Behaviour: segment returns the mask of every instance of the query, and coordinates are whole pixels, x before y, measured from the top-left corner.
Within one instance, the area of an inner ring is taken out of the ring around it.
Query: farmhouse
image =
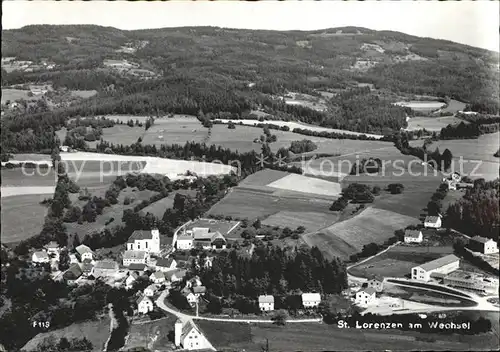
[[[499,286],[499,282],[498,278],[494,278],[479,274],[458,270],[457,270],[444,277],[443,283],[450,286],[483,292],[490,293],[498,293]]]
[[[156,272],[150,275],[149,279],[152,281],[154,282],[152,283],[159,284],[163,283],[167,280],[165,280],[165,276],[163,272],[159,271]]]
[[[274,309],[274,296],[270,295],[260,295],[258,298],[259,307],[261,311],[273,311]]]
[[[321,295],[318,293],[304,293],[301,295],[302,299],[302,303],[305,309],[306,308],[311,308],[316,307],[320,304],[321,300]]]
[[[144,289],[144,295],[148,297],[153,297],[157,290],[157,286],[154,284],[152,284],[150,285]]]
[[[103,276],[101,277],[107,277],[116,275],[118,273],[119,267],[118,263],[114,261],[110,260],[104,260],[102,261],[98,261],[93,268],[91,274],[96,278]]]
[[[376,301],[376,293],[375,289],[371,287],[367,287],[362,289],[357,292],[356,291],[355,303],[361,306],[365,307],[369,304]]]
[[[63,279],[69,283],[72,283],[81,276],[82,276],[83,273],[79,265],[77,264],[72,264],[68,269],[63,275]]]
[[[496,253],[499,251],[497,243],[494,240],[486,238],[479,236],[475,236],[471,238],[470,239],[468,245],[469,249],[473,250],[471,251],[479,252],[483,254],[489,254]]]
[[[427,216],[424,221],[424,227],[429,228],[440,228],[442,224],[441,217],[442,216]]]
[[[227,242],[223,235],[219,231],[213,232],[209,232],[209,228],[193,228],[193,230],[188,230],[177,237],[177,248],[180,249],[187,250],[191,249],[195,247],[205,249],[225,249]]]
[[[141,296],[137,301],[138,311],[140,313],[145,314],[153,310],[154,308],[153,303],[150,298],[149,298],[145,296]]]
[[[128,266],[131,264],[146,264],[146,263],[148,259],[148,254],[146,251],[132,250],[128,250],[124,252],[123,257],[123,264],[124,266]]]
[[[133,272],[126,278],[125,283],[126,289],[131,289],[138,276],[137,274]]]
[[[177,249],[186,250],[193,248],[193,243],[194,239],[192,235],[184,233],[180,235],[179,235],[176,242],[177,246]]]
[[[421,243],[423,240],[423,236],[421,231],[417,230],[413,230],[407,229],[406,231],[405,229],[404,242],[407,243]]]
[[[381,292],[383,289],[383,285],[384,281],[383,278],[379,277],[375,277],[367,281],[367,287],[371,287],[371,288],[375,289],[376,292]]]
[[[32,262],[35,263],[49,263],[50,259],[46,251],[37,251],[32,254]]]
[[[127,250],[144,251],[149,253],[158,254],[160,253],[160,234],[158,229],[154,229],[149,231],[143,230],[137,230],[133,232],[129,239],[127,243]]]
[[[76,254],[79,260],[82,262],[85,260],[93,260],[93,253],[91,249],[87,246],[82,244],[75,248]]]
[[[416,280],[425,281],[429,281],[431,274],[436,273],[443,274],[447,274],[458,269],[460,260],[454,255],[449,255],[437,259],[419,266],[412,268],[411,273],[412,279]]]
[[[184,326],[181,320],[177,320],[175,324],[174,333],[174,341],[176,347],[181,347],[186,350],[193,350],[208,349],[212,350],[213,347],[203,334],[200,329],[196,326],[192,320],[188,321]]]
[[[84,260],[82,264],[81,262],[81,268],[82,270],[84,275],[87,276],[91,274],[94,266],[90,260]]]
[[[182,292],[183,296],[184,296],[191,307],[194,307],[198,300],[197,296],[192,292],[188,289],[184,289]]]
[[[177,262],[172,258],[166,258],[168,259],[163,258],[162,259],[158,259],[158,260],[156,263],[156,270],[164,272],[176,269],[177,265]]]

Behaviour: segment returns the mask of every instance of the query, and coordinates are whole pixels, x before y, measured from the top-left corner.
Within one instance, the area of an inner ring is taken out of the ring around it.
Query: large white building
[[[225,249],[227,242],[223,235],[218,231],[211,232],[208,227],[194,227],[191,229],[185,230],[177,236],[176,245],[177,249],[184,250],[189,250],[196,247],[199,247],[203,249]]]
[[[181,320],[177,320],[175,324],[174,333],[174,341],[176,347],[181,347],[186,350],[213,350],[214,348],[201,331],[190,319],[184,326]]]
[[[415,280],[425,281],[429,281],[431,274],[436,273],[443,274],[447,274],[458,269],[460,261],[459,258],[451,254],[426,263],[411,269],[411,278]]]
[[[32,254],[32,262],[35,263],[49,263],[50,259],[48,253],[44,251],[37,251]]]
[[[145,296],[141,296],[137,301],[138,309],[139,313],[145,314],[153,310],[154,308],[153,303],[150,298]]]
[[[151,230],[137,230],[133,232],[129,239],[127,243],[127,250],[144,251],[148,253],[156,254],[160,254],[160,234],[158,229]]]
[[[274,296],[270,295],[260,295],[258,298],[259,307],[261,311],[273,311],[274,309]]]
[[[304,293],[301,295],[302,299],[302,303],[305,309],[306,308],[311,308],[318,307],[321,301],[321,297],[320,293]]]
[[[124,252],[123,257],[123,264],[124,266],[128,266],[132,264],[146,264],[148,259],[148,252],[144,251],[134,250],[128,250]]]

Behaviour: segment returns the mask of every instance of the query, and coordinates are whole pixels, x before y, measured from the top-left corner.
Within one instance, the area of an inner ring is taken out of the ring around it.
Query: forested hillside
[[[106,27],[83,25],[59,26],[39,25],[2,31],[2,57],[29,61],[40,65],[41,69],[27,70],[5,69],[2,62],[2,87],[30,83],[49,83],[55,88],[98,90],[98,95],[63,107],[51,107],[19,116],[4,116],[2,122],[7,131],[18,132],[25,129],[39,129],[62,124],[68,117],[118,113],[124,114],[203,113],[213,118],[220,112],[229,112],[243,118],[252,110],[259,108],[281,118],[302,120],[325,126],[364,132],[387,133],[406,126],[405,116],[412,111],[391,104],[399,97],[411,97],[417,94],[460,100],[469,103],[475,110],[486,113],[497,113],[499,89],[497,69],[498,53],[446,41],[415,37],[401,33],[350,27],[313,31],[263,31],[201,27],[190,27],[127,31]],[[300,92],[322,100],[325,109],[320,110],[305,106],[285,104],[281,98],[288,92]],[[359,90],[358,86],[364,83],[374,84],[372,90]],[[42,62],[54,63],[50,70],[43,69]]]

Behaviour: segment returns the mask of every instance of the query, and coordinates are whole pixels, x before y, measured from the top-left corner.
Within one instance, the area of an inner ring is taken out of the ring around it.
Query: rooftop
[[[152,292],[156,291],[157,287],[155,284],[150,284],[152,285],[147,286],[146,289],[150,289],[154,291]]]
[[[124,260],[139,259],[143,260],[144,259],[146,258],[147,254],[148,253],[144,251],[128,250],[124,252],[123,257]]]
[[[258,302],[261,303],[274,303],[274,296],[270,295],[260,295],[258,298]]]
[[[421,234],[421,231],[419,230],[412,230],[408,229],[406,230],[405,231],[405,237],[415,238],[419,238]]]
[[[152,235],[151,230],[135,230],[129,238],[128,241],[128,243],[132,242],[132,243],[136,240],[152,239],[153,238]]]
[[[151,301],[147,296],[141,296],[137,299],[136,303],[137,301],[137,304],[139,304],[143,301],[148,301],[152,302]]]
[[[459,258],[452,254],[448,255],[426,263],[422,265],[420,265],[420,268],[424,269],[426,271],[437,269],[441,267],[460,260],[459,259]]]
[[[204,286],[195,286],[197,287],[193,287],[193,293],[205,293],[206,291],[206,287]]]
[[[440,217],[438,216],[426,216],[425,220],[423,221],[431,223],[436,223]]]
[[[302,296],[302,300],[305,301],[321,301],[321,297],[320,293],[303,293]]]
[[[174,259],[172,258],[162,258],[157,260],[156,265],[158,267],[170,267],[174,261]]]
[[[81,244],[75,248],[76,252],[82,255],[85,253],[92,253],[92,251],[88,246]]]
[[[48,259],[49,257],[47,253],[48,252],[42,251],[36,251],[38,252],[34,252],[34,255],[39,258],[41,259],[42,258]]]
[[[157,278],[158,279],[165,278],[165,277],[164,273],[160,271],[158,271],[154,272],[152,275],[151,273],[151,277]]]
[[[368,288],[364,288],[360,291],[363,291],[371,295],[376,293],[375,289],[371,287],[366,287]]]
[[[491,239],[479,236],[475,236],[470,239],[473,241],[479,242],[484,244],[490,241],[494,241]]]
[[[46,245],[46,248],[59,248],[59,246],[57,242],[52,241],[50,242]]]
[[[94,268],[97,269],[109,269],[118,270],[119,266],[117,262],[109,260],[105,260],[96,262]]]
[[[130,270],[143,271],[147,266],[146,264],[138,263],[133,263],[128,266],[129,271]]]

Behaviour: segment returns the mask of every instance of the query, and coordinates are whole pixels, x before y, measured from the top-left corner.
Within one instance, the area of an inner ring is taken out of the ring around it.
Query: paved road
[[[165,311],[178,317],[183,323],[192,320],[199,320],[216,321],[225,322],[262,323],[273,323],[273,321],[269,319],[244,319],[222,318],[215,318],[189,315],[178,311],[167,306],[164,301],[168,294],[166,290],[161,293],[161,294],[157,300],[156,303],[159,308]],[[320,318],[316,318],[314,319],[293,319],[287,320],[287,323],[317,323],[323,320]]]

